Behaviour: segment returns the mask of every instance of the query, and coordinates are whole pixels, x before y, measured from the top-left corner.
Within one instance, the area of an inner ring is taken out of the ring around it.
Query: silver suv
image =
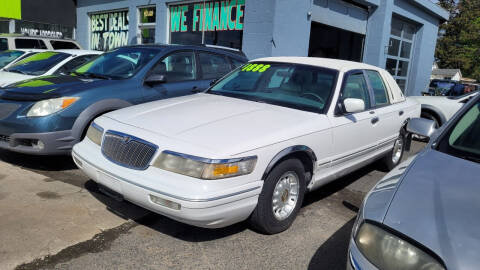
[[[21,49],[44,49],[48,50],[69,49],[81,49],[81,46],[75,41],[67,39],[57,39],[42,37],[34,37],[16,34],[8,34],[4,35],[0,35],[0,51],[6,50]]]

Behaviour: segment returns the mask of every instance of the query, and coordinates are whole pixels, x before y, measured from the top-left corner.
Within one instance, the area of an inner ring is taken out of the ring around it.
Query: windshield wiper
[[[17,73],[25,75],[30,75],[28,73],[20,70],[12,69],[14,70],[6,70],[6,71],[14,73]]]
[[[108,76],[94,73],[85,73],[75,72],[75,71],[70,73],[80,76],[91,78],[95,78],[107,80],[111,80],[112,78]]]
[[[224,93],[219,92],[219,91],[210,90],[204,93],[206,93],[216,95],[225,96],[229,96]]]
[[[460,158],[474,162],[479,163],[480,163],[480,157],[470,156],[461,156]]]
[[[87,76],[91,78],[95,78],[107,80],[111,80],[112,78],[108,76],[94,73],[83,73]]]

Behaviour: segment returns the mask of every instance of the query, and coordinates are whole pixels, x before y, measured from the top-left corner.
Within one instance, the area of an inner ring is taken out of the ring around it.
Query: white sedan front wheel
[[[265,180],[261,194],[260,194],[257,206],[250,218],[251,225],[257,230],[266,234],[273,234],[281,232],[289,228],[295,219],[301,207],[303,200],[306,187],[305,180],[305,170],[303,164],[297,159],[286,159],[274,167]]]

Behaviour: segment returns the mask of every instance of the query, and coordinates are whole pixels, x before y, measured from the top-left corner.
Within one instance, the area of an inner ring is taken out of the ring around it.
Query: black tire
[[[399,137],[396,139],[401,141],[400,156],[396,158],[394,158],[394,153],[397,150],[395,146],[396,146],[397,140],[395,143],[393,148],[383,157],[381,161],[385,170],[390,171],[398,165],[402,160],[404,155],[406,138],[404,132],[400,132]]]
[[[262,191],[259,197],[257,206],[251,216],[249,221],[253,228],[262,233],[267,234],[274,234],[279,233],[289,228],[295,219],[301,207],[306,189],[305,176],[305,170],[303,165],[299,159],[288,159],[283,161],[274,167],[265,180]],[[295,173],[298,178],[299,187],[298,194],[298,198],[292,212],[284,220],[278,220],[273,213],[273,202],[272,202],[274,190],[281,177],[287,173],[291,173],[291,172]]]

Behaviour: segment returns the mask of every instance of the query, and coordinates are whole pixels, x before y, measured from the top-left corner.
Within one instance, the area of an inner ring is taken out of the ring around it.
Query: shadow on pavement
[[[339,270],[343,270],[346,268],[348,248],[350,237],[351,231],[356,218],[352,218],[350,221],[345,224],[338,230],[319,247],[310,261],[308,268],[310,270],[318,269]]]
[[[120,217],[126,220],[132,220],[136,221],[141,219],[152,213],[148,210],[133,204],[125,200],[121,201],[107,195],[100,191],[97,183],[92,180],[88,180],[84,185],[85,189],[88,190],[93,197],[105,205],[107,210]]]
[[[13,165],[22,167],[28,169],[34,170],[51,171],[60,171],[76,169],[77,168],[72,159],[70,155],[58,156],[37,156],[24,154],[13,152],[6,150],[0,150],[0,160],[9,163]]]
[[[219,239],[236,234],[247,229],[248,229],[248,224],[244,222],[232,225],[228,227],[217,229],[208,229],[196,227],[175,221],[169,218],[155,213],[141,207],[133,204],[125,200],[120,201],[106,195],[101,191],[99,190],[99,186],[94,181],[90,180],[85,183],[85,187],[96,199],[105,204],[108,210],[118,216],[127,220],[131,219],[137,223],[150,228],[159,232],[179,239],[184,241],[193,242],[204,242]]]

